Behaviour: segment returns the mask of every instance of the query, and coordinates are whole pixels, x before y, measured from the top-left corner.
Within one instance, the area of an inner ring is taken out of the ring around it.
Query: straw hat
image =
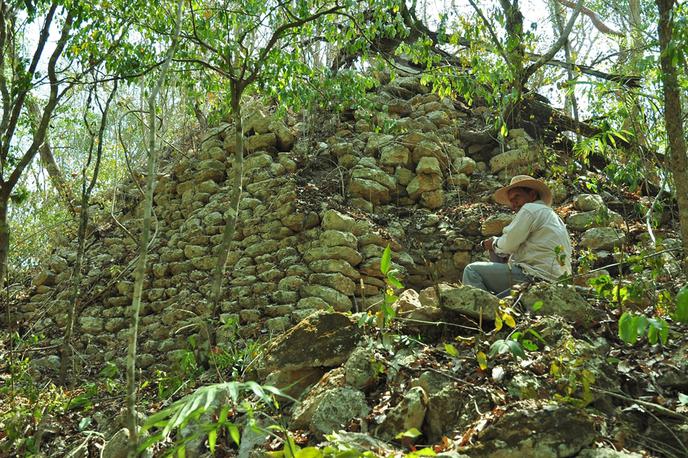
[[[545,183],[528,175],[517,175],[512,178],[510,184],[497,190],[494,194],[494,200],[498,203],[509,206],[510,202],[508,197],[508,193],[510,189],[521,187],[536,190],[539,194],[539,199],[543,200],[548,206],[551,206],[553,201],[552,193]]]

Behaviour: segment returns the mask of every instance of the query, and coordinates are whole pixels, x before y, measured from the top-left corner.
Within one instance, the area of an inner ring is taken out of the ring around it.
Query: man
[[[571,274],[571,257],[572,251],[570,239],[564,223],[552,209],[552,193],[544,182],[526,175],[519,175],[512,178],[510,184],[497,190],[494,195],[494,201],[509,206],[517,213],[512,222],[504,228],[502,236],[487,239],[482,242],[482,247],[490,253],[493,262],[474,262],[465,267],[462,283],[491,292],[501,297],[507,296],[512,285],[536,279],[554,281],[562,276]]]

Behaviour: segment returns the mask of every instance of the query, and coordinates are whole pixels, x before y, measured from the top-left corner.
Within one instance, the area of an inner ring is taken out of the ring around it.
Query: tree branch
[[[594,26],[601,32],[605,34],[623,37],[624,34],[611,28],[604,23],[595,12],[586,7],[582,7],[580,10],[581,12],[590,18]],[[577,4],[572,1],[568,0],[556,0],[561,4],[570,8],[578,8]]]
[[[544,54],[535,62],[525,69],[523,83],[527,81],[532,74],[548,62],[559,51],[566,41],[581,10],[583,2],[583,0],[578,0],[575,9],[557,41],[552,45],[548,51]]]

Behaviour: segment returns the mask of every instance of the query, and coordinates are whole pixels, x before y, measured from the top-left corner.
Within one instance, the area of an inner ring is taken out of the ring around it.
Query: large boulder
[[[546,403],[539,403],[532,401],[522,401],[515,404],[503,415],[480,432],[478,445],[461,450],[472,457],[522,457],[526,456],[546,458],[559,458],[575,456],[582,449],[591,445],[597,436],[596,419],[582,410],[566,404]]]
[[[579,244],[581,247],[593,250],[610,250],[623,244],[626,239],[626,235],[622,232],[616,229],[607,227],[589,228],[581,237]]]
[[[259,374],[268,374],[277,370],[297,371],[304,368],[321,367],[333,367],[341,365],[346,361],[361,337],[360,331],[353,320],[343,313],[331,312],[319,312],[311,315],[293,327],[273,342],[266,351],[266,355],[260,366]]]
[[[537,311],[538,314],[545,315],[558,315],[569,321],[588,326],[601,318],[601,313],[593,307],[576,291],[575,287],[571,286],[551,284],[543,282],[533,286],[524,293],[521,300],[525,306],[532,309],[534,304],[541,302],[541,306]]]
[[[389,440],[394,438],[398,434],[413,428],[420,430],[424,420],[428,404],[428,396],[422,387],[417,386],[410,389],[404,396],[399,403],[387,413],[385,418],[376,430],[375,435],[383,439]]]
[[[466,315],[471,318],[478,319],[482,316],[482,320],[493,320],[499,304],[499,299],[489,292],[470,286],[466,285],[455,287],[445,284],[440,284],[440,307],[445,313]]]

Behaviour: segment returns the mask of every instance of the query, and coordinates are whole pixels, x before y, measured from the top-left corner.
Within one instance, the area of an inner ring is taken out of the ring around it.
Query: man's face
[[[527,203],[534,202],[537,198],[537,193],[536,191],[523,188],[515,188],[508,191],[508,197],[510,204],[511,209],[516,212],[519,211],[522,206]]]

